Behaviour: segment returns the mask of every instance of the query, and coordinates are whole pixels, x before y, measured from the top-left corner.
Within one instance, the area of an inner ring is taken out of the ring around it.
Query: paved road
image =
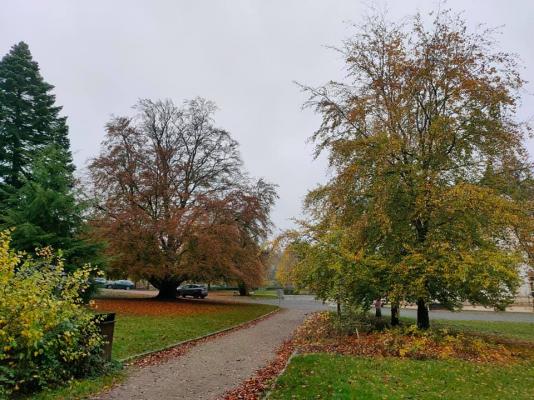
[[[529,322],[534,323],[534,312],[511,312],[475,311],[467,310],[459,312],[452,312],[444,310],[430,311],[430,319],[457,320],[503,321],[520,322]],[[309,295],[286,295],[282,301],[276,299],[264,298],[245,298],[237,296],[229,296],[227,292],[225,295],[213,293],[211,297],[235,301],[280,305],[285,308],[304,310],[309,312],[335,309],[330,305],[326,305],[319,301],[315,300],[313,296]],[[138,291],[121,291],[113,290],[114,294],[118,293],[119,295],[130,296],[134,294],[138,294],[146,296],[153,296],[158,292]],[[401,315],[416,318],[416,309],[401,309]],[[384,307],[383,311],[384,315],[389,315],[390,312],[388,307]]]
[[[273,298],[253,297],[247,297],[233,296],[228,299],[233,301],[251,303],[257,303],[275,305],[279,305],[283,308],[294,309],[310,312],[325,310],[331,310],[332,307],[317,300],[315,300],[314,296],[308,295],[287,295],[281,300]]]
[[[483,311],[476,311],[468,310],[457,312],[452,312],[444,310],[437,310],[433,311],[430,311],[430,320],[466,320],[489,321],[527,322],[534,323],[534,313],[526,312],[505,312]],[[416,318],[416,309],[401,309],[401,316]],[[390,309],[386,306],[383,311],[383,314],[390,315]]]
[[[468,320],[493,321],[529,322],[534,324],[534,312],[505,312],[483,311],[470,311],[452,312],[444,310],[430,311],[430,318],[435,320],[439,319],[444,320]],[[294,296],[286,295],[280,303],[281,307],[311,311],[334,309],[334,306],[324,305],[320,302],[315,300],[313,296],[302,295]],[[278,305],[279,301],[275,299],[267,299],[255,298],[257,299],[241,300],[244,301]],[[411,317],[416,318],[416,309],[401,309],[401,316]],[[384,315],[390,315],[389,307],[384,307],[383,312]]]

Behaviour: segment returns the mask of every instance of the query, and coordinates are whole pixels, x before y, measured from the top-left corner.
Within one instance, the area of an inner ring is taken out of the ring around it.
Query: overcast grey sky
[[[220,109],[216,116],[217,125],[230,131],[240,143],[245,165],[252,175],[278,184],[280,197],[272,218],[279,228],[291,227],[291,218],[299,215],[303,198],[307,191],[325,179],[326,165],[324,160],[312,160],[312,146],[305,142],[319,124],[319,117],[308,110],[302,112],[301,107],[305,97],[292,81],[318,85],[342,75],[343,61],[327,45],[337,45],[352,32],[346,21],[358,22],[369,9],[370,1],[289,1],[236,1],[166,0],[122,1],[42,1],[0,0],[0,54],[6,53],[13,44],[22,40],[28,43],[46,81],[54,85],[58,103],[67,117],[76,166],[83,168],[89,158],[96,154],[104,134],[104,126],[111,114],[122,115],[131,113],[130,107],[140,98],[170,98],[178,102],[198,95],[215,101]],[[502,27],[501,48],[520,55],[524,65],[524,78],[534,83],[534,2],[530,0],[448,1],[447,6],[458,11],[465,10],[465,18],[474,27],[479,23]],[[398,19],[418,11],[426,12],[435,7],[438,2],[427,0],[379,2],[388,7],[390,18]],[[529,120],[534,114],[534,84],[529,83],[524,94],[520,117]],[[534,142],[529,141],[530,154],[534,154]]]

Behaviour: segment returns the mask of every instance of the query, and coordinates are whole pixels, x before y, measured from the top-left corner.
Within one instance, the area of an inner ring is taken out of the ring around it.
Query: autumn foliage
[[[35,258],[11,249],[8,232],[2,232],[0,238],[0,398],[9,398],[60,385],[69,380],[105,371],[108,366],[102,356],[103,339],[100,334],[94,314],[84,306],[80,294],[87,290],[89,277],[93,270],[89,267],[80,267],[70,274],[66,274],[63,260],[54,256],[50,248],[41,249]]]
[[[428,331],[419,330],[415,325],[378,331],[362,332],[349,335],[341,334],[336,327],[336,316],[330,313],[325,312],[314,314],[307,318],[303,324],[298,328],[293,341],[296,348],[305,353],[319,353],[323,352],[370,357],[395,357],[417,359],[459,359],[476,362],[498,362],[507,363],[520,360],[519,354],[514,354],[513,349],[485,338],[445,329]]]
[[[102,312],[113,312],[122,315],[161,316],[183,316],[207,314],[213,314],[237,310],[243,307],[243,305],[229,302],[224,302],[218,301],[214,302],[207,300],[200,302],[183,300],[179,302],[173,301],[160,301],[156,303],[150,298],[146,299],[141,298],[123,299],[112,299],[104,298],[94,300],[94,306],[97,311]]]
[[[432,24],[426,24],[420,15],[400,23],[391,23],[379,15],[354,28],[356,32],[338,49],[346,63],[346,79],[341,82],[331,82],[319,88],[303,87],[310,96],[308,104],[322,116],[322,123],[313,136],[317,151],[328,155],[332,176],[328,182],[308,194],[305,204],[309,219],[303,222],[301,231],[289,233],[285,268],[280,275],[312,289],[323,299],[369,307],[375,299],[386,297],[391,300],[394,311],[402,301],[418,304],[418,325],[425,328],[429,326],[428,303],[438,302],[451,309],[459,309],[465,301],[503,309],[512,302],[519,285],[519,269],[522,264],[531,263],[534,246],[533,168],[523,144],[530,127],[517,121],[516,112],[522,82],[514,56],[497,50],[493,30],[470,32],[462,18],[446,10],[432,14]]]
[[[264,265],[261,244],[270,230],[269,211],[276,197],[274,186],[262,180],[252,182],[243,171],[237,142],[224,130],[213,125],[214,103],[201,99],[194,99],[179,107],[170,101],[158,101],[142,100],[137,104],[135,117],[115,117],[107,126],[107,134],[99,156],[92,161],[90,168],[96,206],[96,216],[93,222],[97,234],[107,239],[112,260],[111,272],[146,279],[160,290],[160,297],[174,297],[176,287],[184,280],[225,280],[250,285],[258,285],[263,277]]]

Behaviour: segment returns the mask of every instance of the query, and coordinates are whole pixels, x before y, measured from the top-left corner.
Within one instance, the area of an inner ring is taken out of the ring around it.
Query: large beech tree
[[[97,208],[94,224],[98,233],[106,238],[113,261],[112,268],[134,277],[145,278],[159,289],[159,297],[174,297],[178,285],[185,280],[196,279],[212,280],[225,279],[254,286],[260,282],[264,271],[261,244],[270,231],[269,213],[276,197],[274,186],[261,180],[252,183],[243,171],[237,143],[225,130],[215,127],[213,121],[214,103],[197,98],[186,102],[181,108],[170,101],[142,100],[136,105],[136,116],[114,118],[107,126],[107,133],[100,155],[91,162],[90,170]]]
[[[519,284],[518,268],[533,251],[533,198],[519,194],[532,187],[532,170],[523,143],[527,127],[517,122],[515,117],[519,90],[523,84],[511,55],[496,50],[492,31],[470,33],[463,20],[447,11],[435,13],[427,27],[419,15],[402,24],[389,23],[382,17],[373,18],[356,28],[356,33],[338,49],[346,63],[346,81],[331,82],[319,88],[303,87],[310,94],[309,105],[322,115],[323,122],[313,137],[319,153],[328,153],[332,176],[328,183],[309,193],[305,204],[311,216],[297,240],[293,238],[291,247],[300,276],[324,288],[323,297],[345,299],[367,305],[375,298],[387,295],[396,309],[400,301],[418,303],[418,326],[429,327],[428,304],[436,300],[451,308],[457,308],[465,301],[502,308],[511,302]]]

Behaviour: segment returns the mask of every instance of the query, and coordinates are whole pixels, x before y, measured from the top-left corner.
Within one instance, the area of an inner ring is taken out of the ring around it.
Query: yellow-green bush
[[[64,272],[61,258],[54,256],[50,249],[42,249],[36,259],[10,249],[9,233],[0,233],[0,398],[16,393],[27,393],[47,387],[53,387],[70,379],[89,375],[99,372],[106,365],[101,358],[101,350],[103,342],[91,311],[84,306],[79,295],[86,290],[90,272],[90,267],[81,268],[70,274]]]

